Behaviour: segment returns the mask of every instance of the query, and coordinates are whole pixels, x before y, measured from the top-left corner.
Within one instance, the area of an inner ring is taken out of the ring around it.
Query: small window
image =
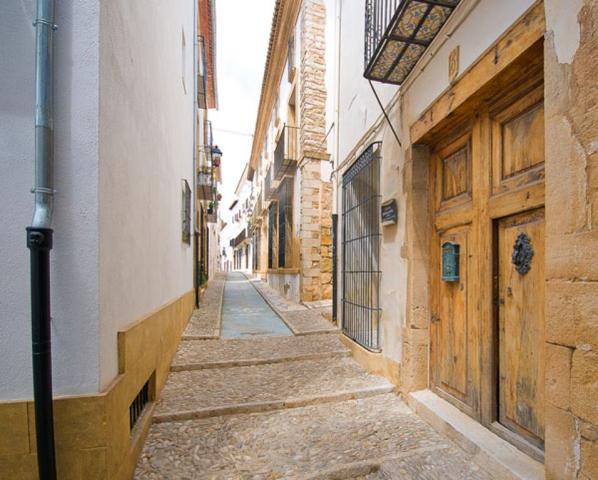
[[[181,56],[182,54],[181,61],[181,67],[182,83],[185,94],[187,93],[186,82],[187,65],[186,56],[187,55],[186,48],[186,41],[184,29],[180,32],[182,33]]]
[[[295,75],[295,67],[294,63],[295,59],[295,39],[294,35],[290,35],[288,42],[288,48],[287,61],[288,69],[287,73],[288,77],[288,82],[292,83]]]
[[[182,184],[182,241],[185,243],[190,244],[191,238],[191,190],[187,181],[183,179]]]

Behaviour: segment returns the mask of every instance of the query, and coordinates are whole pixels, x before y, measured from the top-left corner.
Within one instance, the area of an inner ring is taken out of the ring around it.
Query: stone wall
[[[546,276],[546,479],[598,479],[598,263],[595,258],[598,247],[598,84],[596,80],[596,66],[598,62],[598,5],[594,0],[577,0],[566,4],[553,0],[545,0],[547,31],[545,44],[546,178]]]
[[[322,178],[320,161],[328,161],[325,141],[326,129],[325,44],[325,24],[326,10],[322,0],[304,0],[300,14],[301,38],[299,90],[300,122],[300,158],[301,170],[300,193],[300,214],[301,222],[299,234],[300,244],[301,301],[311,301],[331,298],[332,290],[332,254],[331,221],[332,187],[329,181]]]

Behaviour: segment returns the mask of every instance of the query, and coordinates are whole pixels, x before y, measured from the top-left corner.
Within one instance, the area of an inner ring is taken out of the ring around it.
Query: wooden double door
[[[542,456],[544,437],[544,116],[542,77],[535,76],[517,88],[497,93],[491,100],[480,103],[456,125],[447,126],[437,137],[431,148],[431,199],[434,223],[430,270],[432,294],[431,351],[431,384],[436,392],[494,431],[535,456]]]

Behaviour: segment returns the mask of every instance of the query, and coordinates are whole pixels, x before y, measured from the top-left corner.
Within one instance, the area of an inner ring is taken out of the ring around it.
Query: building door
[[[440,129],[431,150],[432,205],[434,212],[434,240],[431,244],[431,380],[434,391],[518,446],[538,457],[542,455],[544,432],[544,365],[544,128],[543,83],[540,69],[512,90],[496,92],[484,102],[476,103],[477,107],[454,128],[455,122]]]
[[[379,262],[381,233],[380,218],[380,163],[379,152],[380,144],[376,143],[367,148],[351,167],[344,173],[342,181],[343,277],[342,304],[342,326],[344,334],[351,338],[369,350],[377,351],[380,347],[379,321],[380,317],[380,293],[379,289],[381,272]]]

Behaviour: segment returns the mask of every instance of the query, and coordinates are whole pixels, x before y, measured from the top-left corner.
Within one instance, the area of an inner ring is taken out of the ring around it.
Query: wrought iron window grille
[[[379,142],[369,146],[342,176],[342,329],[345,334],[370,351],[380,351],[380,279],[381,275],[380,258],[381,227],[380,222],[380,169]]]

